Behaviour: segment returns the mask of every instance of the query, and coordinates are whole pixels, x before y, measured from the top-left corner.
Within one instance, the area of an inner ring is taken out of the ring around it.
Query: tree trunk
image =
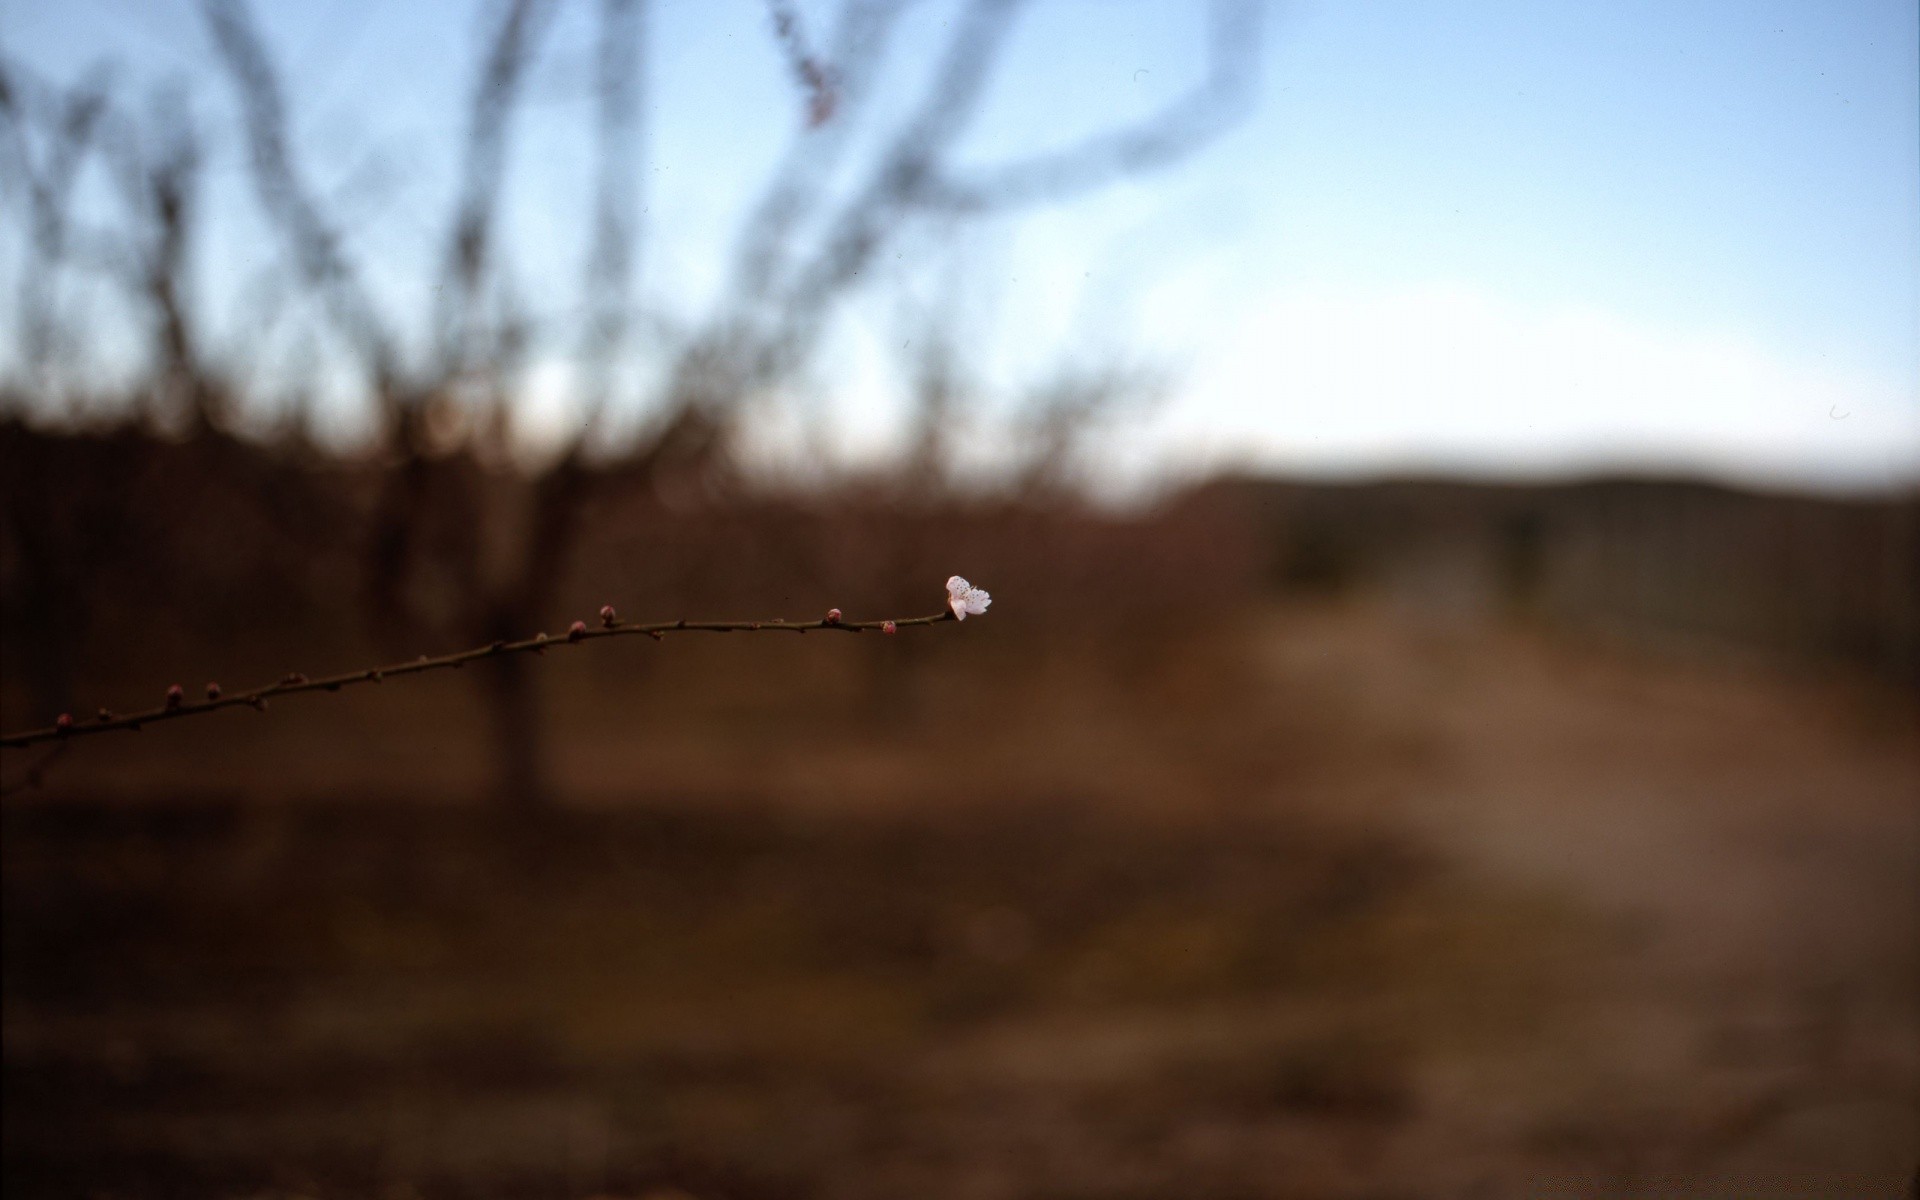
[[[516,811],[532,811],[545,807],[550,800],[545,740],[536,679],[527,656],[511,655],[486,662],[487,679],[486,692],[490,715],[495,786],[501,806]]]

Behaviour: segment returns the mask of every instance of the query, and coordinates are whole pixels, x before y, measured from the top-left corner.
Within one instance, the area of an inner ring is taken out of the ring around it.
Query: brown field
[[[1906,1195],[1920,1147],[1920,725],[1911,692],[1841,667],[1623,646],[1364,599],[1260,605],[1192,627],[1033,653],[1017,632],[1020,597],[1001,593],[992,620],[927,631],[912,670],[888,669],[879,639],[641,644],[541,664],[560,807],[518,816],[480,805],[486,747],[457,676],[76,744],[46,779],[5,806],[5,1178],[9,1196],[1312,1197]]]

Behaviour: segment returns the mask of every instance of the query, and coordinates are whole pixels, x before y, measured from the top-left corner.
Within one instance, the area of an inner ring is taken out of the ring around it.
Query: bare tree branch
[[[32,100],[20,71],[0,64],[0,114],[11,133],[17,167],[29,198],[29,259],[22,272],[20,301],[21,345],[29,387],[47,388],[49,370],[60,349],[61,331],[56,287],[71,250],[73,193],[78,177],[108,104],[109,71],[97,66],[84,80],[51,101],[44,164],[35,165],[31,148]]]
[[[787,57],[788,65],[807,98],[807,124],[813,128],[824,124],[833,117],[837,104],[837,82],[835,70],[809,47],[799,13],[790,0],[766,0],[776,42]]]
[[[830,54],[836,86],[835,119],[794,139],[758,203],[743,225],[733,273],[732,292],[736,305],[761,303],[776,290],[777,274],[796,230],[818,210],[828,180],[842,161],[874,78],[885,59],[892,30],[907,5],[904,0],[848,0],[836,25]]]
[[[1022,0],[974,0],[957,19],[938,68],[912,118],[897,133],[866,184],[839,211],[812,260],[798,272],[784,299],[786,311],[781,350],[790,358],[793,347],[809,345],[824,318],[825,304],[866,267],[886,236],[935,171],[938,162],[975,116],[991,69]]]
[[[730,302],[682,352],[669,379],[669,408],[703,407],[724,417],[746,397],[805,366],[843,294],[857,283],[905,222],[928,211],[961,216],[1062,197],[1095,188],[1117,176],[1164,166],[1192,152],[1244,114],[1256,91],[1261,0],[1215,0],[1211,21],[1211,65],[1207,78],[1185,97],[1144,122],[1095,136],[1073,147],[1004,166],[957,174],[947,160],[980,109],[993,67],[1024,0],[972,0],[955,19],[936,67],[907,120],[889,137],[864,182],[823,218],[818,236],[802,246],[798,232],[821,206],[833,174],[831,157],[847,144],[848,114],[798,138],[745,227]],[[885,34],[903,5],[854,2],[844,8],[836,60],[845,108],[850,109],[884,56]],[[772,4],[777,35],[804,49],[788,9]]]
[[[748,236],[741,279],[764,286],[734,295],[733,302],[677,359],[667,390],[671,409],[694,407],[725,415],[758,389],[797,370],[811,353],[838,297],[861,273],[905,215],[916,188],[973,117],[999,47],[1022,0],[973,0],[955,21],[934,74],[908,121],[891,137],[866,181],[828,217],[818,243],[807,253],[793,246],[791,235],[806,207],[823,192],[824,173],[795,170],[777,175],[774,192],[756,213],[754,223],[766,223]],[[877,27],[881,34],[892,13],[864,7],[848,14]],[[869,37],[869,65],[876,66],[881,37]]]
[[[1263,9],[1259,0],[1215,0],[1212,6],[1209,74],[1199,85],[1158,113],[1135,125],[1098,134],[1076,145],[996,167],[972,170],[958,176],[931,171],[916,182],[913,199],[919,204],[976,212],[1055,200],[1088,191],[1123,176],[1163,168],[1191,155],[1244,116],[1257,98]]]
[[[436,324],[441,347],[441,372],[448,381],[466,369],[475,352],[472,343],[477,330],[477,307],[492,251],[492,237],[505,170],[510,119],[516,107],[524,75],[555,7],[554,0],[511,0],[496,32],[475,88],[470,110],[457,213],[449,241],[445,271],[447,286],[441,290]]]
[[[287,108],[272,59],[242,0],[202,0],[202,7],[216,47],[237,91],[248,137],[254,177],[263,206],[280,227],[301,277],[320,293],[333,322],[364,361],[391,426],[401,427],[398,348],[342,246],[342,237],[324,215],[297,168],[289,148]]]
[[[597,154],[593,234],[585,281],[589,316],[582,354],[588,427],[607,402],[611,390],[613,369],[626,343],[634,278],[638,270],[639,165],[644,133],[640,119],[640,102],[643,90],[647,19],[647,0],[602,0],[600,37],[597,52]]]
[[[161,706],[133,714],[117,714],[101,709],[93,722],[81,724],[65,713],[53,726],[0,735],[0,747],[13,748],[115,731],[137,731],[147,725],[239,707],[265,711],[270,698],[316,691],[336,692],[347,686],[382,683],[386,680],[441,669],[458,669],[470,662],[520,654],[540,654],[553,649],[596,639],[640,635],[658,640],[679,633],[790,632],[892,633],[901,628],[943,624],[957,619],[952,609],[926,616],[848,622],[836,608],[820,621],[788,622],[783,619],[625,623],[615,620],[612,608],[605,608],[598,629],[577,620],[563,637],[551,638],[544,633],[517,640],[501,640],[459,652],[313,679],[295,672],[276,682],[237,693],[225,693],[216,685],[208,684],[206,700],[188,701],[178,684],[169,690]]]
[[[175,88],[156,97],[148,129],[126,121],[114,122],[104,143],[135,221],[140,225],[130,239],[129,285],[151,311],[154,328],[154,361],[158,365],[153,398],[163,410],[182,410],[202,428],[218,424],[221,399],[202,360],[188,294],[190,241],[197,217],[197,188],[202,160],[197,134],[185,94]]]

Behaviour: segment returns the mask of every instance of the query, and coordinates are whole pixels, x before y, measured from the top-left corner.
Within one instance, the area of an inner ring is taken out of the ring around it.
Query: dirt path
[[[1407,778],[1381,801],[1468,865],[1556,890],[1599,918],[1612,951],[1587,975],[1585,998],[1560,1036],[1537,1039],[1505,1062],[1479,1064],[1454,1086],[1534,1090],[1524,1108],[1569,1112],[1560,1130],[1534,1128],[1530,1136],[1586,1150],[1606,1170],[1573,1189],[1583,1194],[1657,1186],[1691,1194],[1883,1194],[1920,1156],[1920,1038],[1920,724],[1910,696],[1748,664],[1600,651],[1526,633],[1435,627],[1363,613],[1288,614],[1270,632],[1267,669],[1279,693],[1328,692],[1407,751]]]

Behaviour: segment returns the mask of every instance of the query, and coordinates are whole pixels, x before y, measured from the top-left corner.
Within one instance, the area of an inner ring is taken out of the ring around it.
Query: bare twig
[[[891,33],[906,6],[897,0],[849,0],[837,22],[828,53],[834,76],[835,117],[820,127],[808,126],[803,136],[793,139],[767,187],[742,226],[731,287],[732,306],[741,309],[762,304],[786,287],[796,232],[817,214],[849,147],[872,82],[886,62]]]
[[[1215,0],[1211,6],[1209,70],[1204,79],[1172,103],[1138,123],[1104,131],[1075,144],[1021,160],[957,174],[932,171],[914,181],[914,201],[922,206],[980,213],[1051,201],[1093,190],[1120,178],[1163,168],[1194,154],[1244,117],[1257,100],[1263,7],[1257,0]]]
[[[74,196],[81,170],[95,142],[101,118],[107,110],[110,74],[105,68],[95,68],[83,82],[70,89],[55,89],[50,97],[29,96],[26,76],[12,65],[0,61],[0,129],[5,129],[11,147],[9,173],[24,182],[28,201],[30,258],[21,274],[22,351],[30,386],[47,387],[53,367],[61,357],[64,328],[57,293],[58,280],[72,253]],[[36,107],[48,109],[43,121],[46,147],[37,166],[33,160],[29,132]]]
[[[270,698],[313,691],[335,692],[345,687],[441,669],[460,668],[469,662],[514,654],[542,652],[595,639],[639,635],[660,639],[673,633],[792,632],[828,631],[848,633],[889,632],[906,627],[935,625],[956,619],[952,610],[928,616],[870,621],[846,621],[834,610],[821,620],[789,623],[785,619],[627,623],[614,620],[607,609],[598,628],[577,621],[563,636],[550,637],[544,633],[516,641],[503,641],[437,657],[423,656],[413,661],[312,679],[294,672],[276,682],[239,693],[224,693],[215,685],[208,685],[208,699],[188,702],[176,685],[161,707],[137,713],[115,714],[102,709],[97,720],[83,724],[67,716],[52,726],[0,736],[0,747],[13,748],[114,731],[139,730],[145,725],[237,707],[252,707],[263,712]]]
[[[612,391],[612,381],[628,332],[632,286],[638,263],[635,226],[640,212],[638,177],[644,134],[641,121],[647,24],[646,6],[639,0],[602,0],[597,58],[597,149],[593,233],[584,291],[590,313],[582,349],[586,379],[586,429],[594,426]]]
[[[217,425],[221,398],[198,342],[199,329],[189,308],[190,244],[194,233],[202,157],[186,92],[175,88],[156,97],[149,129],[122,119],[109,126],[104,147],[126,197],[134,226],[118,265],[136,300],[148,309],[154,325],[154,399],[159,415],[182,414],[203,429]]]
[[[787,58],[789,68],[808,97],[808,125],[815,128],[831,119],[836,107],[836,82],[833,69],[809,47],[800,16],[790,0],[767,0],[776,41]]]
[[[238,92],[247,133],[255,181],[263,206],[285,235],[299,275],[320,294],[330,316],[354,348],[363,356],[383,402],[391,406],[399,369],[399,351],[383,317],[378,312],[345,251],[340,231],[326,219],[317,200],[297,169],[289,142],[287,105],[275,66],[243,0],[203,0],[203,11],[219,55]]]
[[[525,76],[555,7],[549,0],[512,0],[494,33],[471,100],[458,208],[448,245],[445,275],[437,317],[443,371],[449,381],[471,367],[480,298],[494,254],[493,238],[508,156],[510,124]]]

